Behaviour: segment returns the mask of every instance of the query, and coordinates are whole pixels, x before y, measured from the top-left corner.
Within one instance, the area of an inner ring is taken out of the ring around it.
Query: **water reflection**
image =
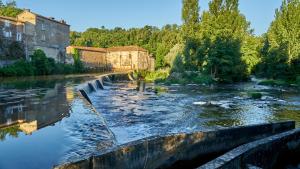
[[[47,126],[52,125],[61,120],[65,117],[69,116],[69,104],[72,100],[73,90],[65,88],[65,83],[55,83],[52,88],[46,88],[28,89],[22,90],[18,89],[10,90],[0,89],[0,130],[1,132],[0,139],[3,140],[5,139],[6,135],[11,135],[17,137],[19,130],[27,134],[31,134],[36,131]]]
[[[80,77],[66,76],[19,79],[1,79],[0,88],[0,168],[37,169],[43,168],[49,169],[56,165],[70,161],[74,161],[91,155],[95,153],[113,146],[113,136],[107,128],[101,115],[93,109],[94,108],[78,95],[77,89],[79,85],[88,81],[96,78],[97,75],[84,75]]]

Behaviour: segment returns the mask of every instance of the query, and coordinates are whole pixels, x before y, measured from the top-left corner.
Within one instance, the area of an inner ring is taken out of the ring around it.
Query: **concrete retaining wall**
[[[105,153],[95,155],[87,159],[73,163],[56,167],[56,169],[93,169],[137,169],[146,168],[150,169],[159,168],[177,167],[183,165],[183,166],[190,165],[189,167],[197,167],[212,159],[207,159],[207,157],[215,157],[234,148],[246,143],[290,130],[295,128],[295,122],[284,122],[280,123],[276,123],[257,125],[238,127],[231,128],[214,131],[186,133],[164,136],[160,136],[147,138],[118,147],[110,149]],[[200,161],[205,159],[208,161]]]
[[[300,128],[294,130],[283,133],[266,138],[253,142],[243,145],[233,150],[210,162],[198,168],[199,169],[234,169],[239,169],[246,168],[250,166],[267,169],[276,168],[284,168],[284,166],[290,162],[300,162]]]

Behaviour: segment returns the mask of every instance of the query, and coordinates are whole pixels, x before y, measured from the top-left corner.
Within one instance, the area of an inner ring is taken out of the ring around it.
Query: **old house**
[[[45,17],[38,14],[34,13],[29,10],[25,10],[15,18],[0,16],[0,29],[3,31],[0,34],[1,41],[0,41],[2,49],[0,49],[0,55],[9,55],[7,52],[11,43],[16,42],[20,43],[24,49],[24,53],[27,59],[31,56],[36,49],[42,49],[48,57],[55,59],[56,61],[64,63],[66,56],[66,47],[69,46],[69,41],[70,25],[66,24],[63,20],[59,21],[52,18]]]
[[[26,52],[27,56],[31,55],[36,49],[41,49],[45,52],[47,56],[52,58],[60,62],[65,62],[66,47],[69,46],[69,41],[70,25],[66,24],[65,20],[58,21],[53,18],[48,18],[32,12],[29,10],[25,10],[17,16],[17,20],[24,23],[25,31],[24,29],[25,35],[25,44]]]
[[[0,61],[3,60],[7,60],[6,56],[11,55],[15,55],[13,54],[17,52],[14,48],[19,45],[20,50],[24,51],[24,23],[19,21],[15,18],[0,16]],[[3,63],[3,65],[8,64],[11,62],[9,61],[3,61],[1,62],[0,63],[0,67]],[[11,57],[15,59],[17,58],[15,57],[24,57],[22,56],[9,56]]]
[[[140,47],[136,46],[125,46],[106,48],[85,47],[75,46],[71,46],[67,48],[67,53],[71,55],[76,50],[78,50],[80,57],[81,61],[85,64],[86,67],[95,68],[103,68],[117,70],[133,70],[154,69],[154,59],[150,55],[148,51]]]

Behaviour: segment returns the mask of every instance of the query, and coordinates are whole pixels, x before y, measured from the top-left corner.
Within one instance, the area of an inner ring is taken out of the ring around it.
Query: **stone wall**
[[[116,47],[112,48],[101,48],[85,47],[71,46],[67,48],[67,52],[70,58],[74,53],[75,48],[79,51],[80,57],[82,61],[86,67],[95,68],[105,68],[117,70],[144,70],[148,69],[152,70],[154,66],[154,59],[150,56],[148,51],[142,48],[135,46]]]
[[[241,145],[249,142],[267,137],[275,134],[284,132],[295,128],[295,122],[285,122],[281,123],[276,123],[257,125],[238,127],[213,131],[177,134],[165,136],[159,136],[147,138],[118,147],[112,148],[106,152],[94,155],[94,156],[84,160],[56,167],[56,169],[108,169],[112,168],[117,169],[136,169],[145,168],[149,169],[158,168],[166,168],[174,166],[189,166],[189,168],[195,168],[208,161],[209,161],[209,157],[213,159],[215,157],[223,153]]]
[[[33,54],[34,50],[41,49],[45,52],[47,56],[54,59],[59,62],[65,62],[66,52],[66,47],[69,46],[69,40],[70,26],[66,24],[62,21],[57,21],[53,18],[48,18],[31,12],[26,9],[24,12],[17,16],[18,20],[26,23],[25,27],[25,34],[28,35],[26,40],[27,54],[29,55]]]
[[[16,43],[23,44],[24,42],[24,34],[23,30],[24,28],[24,24],[20,22],[19,22],[14,18],[0,16],[0,59],[8,59],[6,60],[15,59],[17,58],[9,58],[9,49],[11,44]],[[23,45],[20,46],[23,48]]]

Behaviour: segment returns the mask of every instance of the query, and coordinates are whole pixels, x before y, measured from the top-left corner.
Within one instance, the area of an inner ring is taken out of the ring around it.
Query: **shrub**
[[[84,72],[84,66],[81,60],[80,59],[80,55],[78,50],[76,49],[75,49],[73,57],[75,70],[77,73],[81,73]]]
[[[262,94],[258,92],[252,92],[254,93],[249,93],[250,97],[253,99],[261,99],[262,98]]]
[[[168,92],[168,88],[159,86],[156,86],[154,89],[155,93],[164,93]]]
[[[167,69],[161,69],[159,70],[158,70],[154,72],[147,72],[145,76],[145,80],[148,82],[156,82],[163,81],[167,79],[169,75],[169,70]]]
[[[81,73],[85,71],[81,62],[82,61],[78,61],[77,64],[73,65],[64,64],[60,63],[56,63],[54,59],[52,58],[48,58],[42,50],[38,49],[34,53],[31,57],[31,61],[29,62],[22,59],[14,64],[3,68],[0,68],[0,76],[25,76],[42,75],[63,74]]]
[[[0,69],[0,75],[3,76],[30,76],[34,75],[34,70],[35,70],[33,66],[28,62],[24,60],[21,60],[10,66],[5,67]]]
[[[35,69],[35,75],[47,75],[51,74],[51,66],[53,66],[52,60],[48,59],[46,55],[43,51],[44,50],[39,49],[37,51],[36,49],[34,53],[31,57],[31,62]]]

